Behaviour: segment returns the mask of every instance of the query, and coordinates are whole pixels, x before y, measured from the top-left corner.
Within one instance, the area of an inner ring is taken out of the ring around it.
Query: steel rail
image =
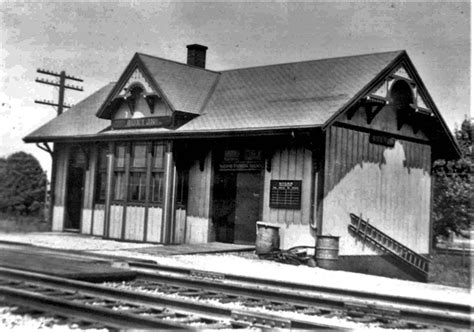
[[[375,294],[369,292],[303,284],[283,281],[203,271],[177,267],[131,261],[128,265],[138,273],[138,278],[154,280],[159,280],[165,283],[216,291],[239,296],[247,296],[293,304],[297,305],[318,306],[335,309],[357,310],[368,313],[378,313],[383,315],[396,317],[408,321],[445,327],[469,329],[473,325],[472,307],[464,304],[446,302],[441,299],[437,301],[433,300],[412,298],[391,295]]]
[[[74,317],[100,323],[107,326],[124,328],[169,329],[192,330],[197,328],[187,325],[153,317],[139,316],[129,312],[118,311],[108,308],[102,308],[81,303],[73,303],[67,300],[55,298],[46,294],[37,294],[32,290],[18,290],[8,286],[8,280],[13,280],[18,283],[31,283],[48,287],[58,292],[67,291],[72,295],[79,293],[88,296],[92,299],[97,296],[99,302],[104,299],[121,302],[126,305],[141,306],[150,309],[162,310],[165,308],[184,315],[193,315],[212,322],[209,326],[201,326],[201,328],[212,328],[216,326],[218,321],[223,321],[232,327],[248,327],[253,326],[271,328],[321,329],[341,329],[341,327],[317,323],[311,320],[297,319],[288,319],[251,310],[233,310],[220,305],[216,305],[188,299],[171,298],[165,296],[145,294],[140,292],[121,290],[114,288],[37,273],[0,267],[0,298],[3,297],[7,302]]]

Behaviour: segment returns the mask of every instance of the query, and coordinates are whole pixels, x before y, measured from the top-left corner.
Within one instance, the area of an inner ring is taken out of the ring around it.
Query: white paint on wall
[[[53,210],[52,231],[61,231],[63,230],[64,212],[64,207],[62,206],[54,206]]]
[[[208,243],[208,237],[210,224],[210,220],[208,218],[204,218],[191,216],[187,216],[186,221],[186,238],[185,243]]]
[[[280,239],[280,249],[288,249],[292,247],[299,246],[315,246],[315,237],[316,235],[314,231],[312,231],[309,225],[294,224],[278,225],[280,227],[279,231]]]
[[[82,211],[81,231],[82,234],[90,234],[91,232],[91,224],[93,211],[90,209],[84,208]]]
[[[105,205],[101,204],[95,204],[94,209],[93,227],[92,234],[98,236],[103,236],[104,228],[105,209]]]
[[[404,165],[406,155],[403,145],[397,140],[393,148],[385,148],[383,153],[384,163],[359,162],[329,191],[324,199],[322,235],[340,236],[340,255],[372,255],[377,253],[361,241],[357,239],[347,231],[350,220],[349,213],[360,214],[374,226],[416,252],[421,253],[429,253],[429,232],[430,222],[429,218],[431,178],[429,173],[420,168],[409,168]]]
[[[150,207],[148,211],[148,218],[147,237],[147,241],[154,242],[161,242],[161,237],[162,215],[162,209],[159,207]]]
[[[110,210],[109,232],[109,237],[112,238],[117,239],[121,239],[122,232],[123,212],[123,206],[119,205],[111,205]]]

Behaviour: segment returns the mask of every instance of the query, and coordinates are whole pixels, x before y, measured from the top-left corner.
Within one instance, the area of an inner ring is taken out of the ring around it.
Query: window
[[[115,148],[115,152],[114,175],[114,181],[113,200],[124,200],[126,191],[125,190],[125,159],[127,147],[125,144],[118,144]]]
[[[154,203],[161,203],[163,200],[163,191],[164,169],[164,145],[156,143],[153,145],[152,164],[152,178],[150,186],[151,202]]]
[[[146,165],[147,145],[143,143],[132,144],[131,163],[129,189],[129,200],[133,202],[144,202],[146,198]]]
[[[107,156],[108,150],[106,145],[100,145],[98,151],[98,160],[97,171],[95,191],[95,201],[98,203],[102,203],[105,201],[106,193],[106,184],[107,178],[106,180],[107,168]]]

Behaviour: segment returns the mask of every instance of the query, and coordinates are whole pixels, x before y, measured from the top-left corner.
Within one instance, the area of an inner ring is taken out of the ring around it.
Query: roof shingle
[[[297,128],[322,126],[341,109],[360,91],[399,56],[403,51],[390,52],[326,59],[249,68],[230,70],[218,73],[142,54],[138,55],[148,71],[173,105],[176,110],[201,114],[172,133],[177,134],[182,133],[219,132],[242,130]],[[113,131],[102,133],[110,124],[110,120],[100,119],[94,115],[108,96],[114,85],[109,84],[81,102],[59,117],[52,120],[26,137],[24,141],[37,141],[49,139],[82,137],[123,135],[122,131]],[[130,135],[148,132],[166,135],[170,130],[160,130],[145,129],[129,131]]]

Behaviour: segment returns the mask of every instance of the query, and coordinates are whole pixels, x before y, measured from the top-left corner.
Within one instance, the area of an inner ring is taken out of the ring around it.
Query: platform
[[[111,261],[99,258],[93,258],[66,253],[55,250],[50,250],[46,248],[42,248],[31,246],[0,244],[0,266],[18,269],[78,280],[94,282],[117,281],[130,280],[136,277],[135,271],[113,267]]]
[[[231,252],[251,251],[255,250],[255,245],[250,245],[238,244],[215,242],[210,243],[190,244],[169,245],[157,246],[129,249],[127,250],[151,255],[158,255],[163,256],[176,255],[199,254],[211,254]]]

